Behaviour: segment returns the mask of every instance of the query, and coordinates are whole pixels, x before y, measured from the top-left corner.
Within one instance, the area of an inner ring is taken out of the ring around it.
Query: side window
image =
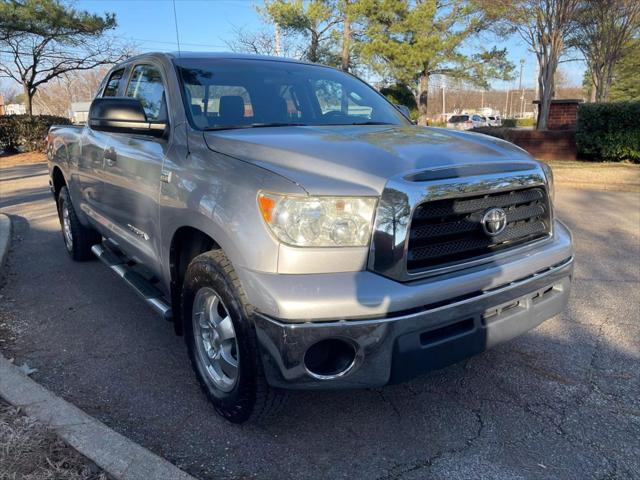
[[[153,121],[166,120],[166,104],[165,91],[160,72],[156,67],[148,65],[138,65],[133,69],[129,83],[126,90],[125,96],[135,98],[141,102],[148,120]]]
[[[351,92],[348,97],[348,115],[351,116],[362,117],[366,119],[370,119],[372,115],[373,108],[367,105],[362,105],[363,99],[355,92]]]
[[[293,118],[298,119],[302,118],[302,109],[299,101],[294,89],[292,85],[283,85],[280,90],[280,95],[281,101],[284,101],[286,106],[286,118],[289,119]]]
[[[193,120],[201,128],[221,124],[244,124],[253,120],[254,115],[253,106],[249,92],[243,86],[231,85],[212,84],[210,85],[188,85],[186,90],[189,98],[189,106]]]
[[[357,117],[353,120],[371,118],[373,112],[373,108],[365,103],[367,102],[357,93],[343,89],[342,83],[326,80],[313,81],[313,88],[323,116],[330,112],[339,112],[343,115],[351,117]]]
[[[110,97],[118,95],[118,89],[124,73],[124,69],[120,69],[113,72],[110,76],[104,89],[102,97]]]
[[[223,104],[228,101],[222,98],[224,97],[241,98],[237,102],[238,105],[242,105],[242,112],[241,117],[253,117],[253,108],[250,96],[247,90],[242,86],[210,85],[208,91],[208,102],[205,109],[205,113],[210,117],[224,117],[226,108]]]
[[[313,82],[313,88],[323,115],[332,111],[342,111],[342,105],[341,101],[343,93],[342,92],[342,85],[337,82],[326,80],[317,80]]]

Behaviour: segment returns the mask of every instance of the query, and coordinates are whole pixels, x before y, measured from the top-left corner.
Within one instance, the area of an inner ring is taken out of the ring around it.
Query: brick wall
[[[547,123],[547,130],[556,130],[575,129],[577,124],[578,106],[583,101],[576,99],[563,99],[561,100],[552,100],[551,102],[549,116]],[[538,101],[532,102],[539,105]]]
[[[509,140],[524,149],[537,159],[544,160],[575,160],[577,157],[577,152],[575,140],[575,130],[549,130],[543,131],[535,130],[513,129],[509,133]]]
[[[578,102],[573,103],[551,103],[550,110],[547,126],[549,130],[571,129],[576,127],[577,123],[578,107]]]

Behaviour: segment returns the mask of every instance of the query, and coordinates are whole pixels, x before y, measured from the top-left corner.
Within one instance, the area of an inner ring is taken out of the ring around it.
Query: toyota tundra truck
[[[66,251],[78,262],[97,256],[184,337],[196,377],[220,416],[238,423],[268,414],[280,404],[288,389],[379,388],[457,362],[526,332],[565,309],[570,292],[573,264],[572,240],[568,228],[554,217],[554,189],[551,169],[511,143],[483,135],[414,125],[399,109],[360,79],[329,67],[279,58],[185,52],[144,54],[114,66],[98,88],[85,126],[53,126],[48,135],[48,166]]]

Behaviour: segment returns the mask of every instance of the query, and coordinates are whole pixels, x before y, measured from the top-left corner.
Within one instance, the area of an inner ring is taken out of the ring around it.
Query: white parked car
[[[487,117],[488,125],[491,126],[495,126],[497,127],[502,126],[502,121],[500,116],[489,116]]]
[[[450,118],[447,123],[447,128],[450,128],[460,130],[468,130],[477,127],[487,126],[488,124],[487,119],[481,115],[475,114],[463,114],[459,115],[455,115]]]

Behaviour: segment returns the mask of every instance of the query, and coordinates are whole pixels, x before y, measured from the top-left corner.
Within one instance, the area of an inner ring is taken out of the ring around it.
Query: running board
[[[149,306],[158,313],[166,320],[170,321],[172,318],[172,311],[170,306],[166,301],[162,292],[141,275],[130,268],[128,259],[112,251],[101,244],[97,244],[92,246],[91,250],[95,256],[105,264],[126,282],[138,295],[142,297]]]

